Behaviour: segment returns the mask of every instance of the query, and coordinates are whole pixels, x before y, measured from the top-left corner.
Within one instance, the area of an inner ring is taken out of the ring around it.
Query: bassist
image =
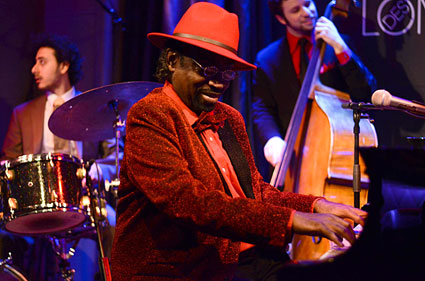
[[[255,141],[255,148],[257,156],[257,166],[265,179],[270,179],[272,166],[276,165],[281,159],[285,144],[284,137],[290,121],[292,112],[300,92],[303,75],[304,62],[302,55],[300,42],[305,41],[305,56],[311,56],[312,47],[318,39],[322,39],[327,45],[320,71],[320,79],[323,84],[341,91],[349,93],[352,100],[357,101],[369,101],[372,93],[376,87],[376,82],[374,77],[347,44],[348,38],[339,34],[333,22],[324,17],[318,18],[315,2],[307,0],[268,0],[269,8],[279,22],[286,27],[286,32],[283,37],[272,43],[258,53],[256,59],[257,70],[255,74],[253,93],[252,113]]]

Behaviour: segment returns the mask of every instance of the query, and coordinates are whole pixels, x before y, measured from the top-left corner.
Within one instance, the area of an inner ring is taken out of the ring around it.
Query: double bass
[[[354,126],[353,115],[351,111],[343,108],[342,104],[350,102],[350,94],[325,86],[320,82],[319,73],[326,47],[326,43],[319,39],[314,45],[311,58],[301,88],[285,137],[286,146],[281,160],[274,169],[270,183],[281,190],[324,197],[331,201],[349,205],[353,205],[354,197],[353,187],[354,139],[353,130]],[[294,235],[292,243],[291,258],[295,260],[317,260],[330,249],[330,241],[325,238],[300,235]],[[377,147],[377,137],[375,129],[368,119],[361,119],[359,124],[361,129],[359,137],[359,147]],[[342,16],[347,17],[351,0],[338,0],[328,3],[324,16],[331,20],[336,16]],[[359,160],[361,189],[358,196],[361,206],[367,202],[367,188],[369,181],[368,177],[365,173],[365,166],[361,156]]]

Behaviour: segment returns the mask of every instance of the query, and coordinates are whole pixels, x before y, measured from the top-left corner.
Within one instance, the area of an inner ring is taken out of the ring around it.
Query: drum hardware
[[[111,181],[105,180],[105,189],[107,192],[111,191],[116,199],[117,197],[118,199],[118,188],[120,184],[120,180],[117,178]]]
[[[9,206],[11,210],[11,212],[13,212],[18,208],[18,204],[16,199],[14,198],[9,198],[8,201]]]
[[[15,178],[15,174],[13,170],[6,170],[5,173],[5,178],[8,180],[13,180]]]
[[[3,268],[5,264],[11,264],[12,262],[12,255],[10,251],[8,254],[8,256],[5,260],[1,260],[0,258],[0,268]]]
[[[118,200],[118,194],[119,178],[118,180],[119,172],[119,140],[121,136],[121,132],[124,130],[125,126],[125,121],[122,121],[121,118],[120,112],[118,108],[119,102],[116,98],[115,100],[111,101],[108,103],[110,108],[112,108],[115,114],[115,119],[113,124],[113,128],[115,133],[115,158],[116,178],[110,183],[109,184],[110,189],[112,190],[112,194],[114,195],[115,200]],[[106,181],[105,184],[106,186]]]
[[[100,195],[96,189],[94,189],[94,198],[95,196],[94,203],[95,208],[94,210],[94,214],[98,219],[98,221],[102,223],[102,226],[107,226],[107,217],[106,200],[104,196]],[[89,196],[85,195],[86,196],[83,196],[81,200],[81,205],[85,207],[84,208],[86,211],[88,217],[91,221],[92,224],[93,222],[93,213],[91,204],[91,200]]]
[[[9,281],[27,281],[26,277],[11,265],[13,264],[12,257],[12,255],[9,251],[8,256],[5,260],[0,260],[0,280]]]
[[[91,218],[96,230],[97,238],[97,244],[99,252],[101,273],[104,281],[111,281],[111,274],[109,268],[109,261],[107,257],[105,257],[102,240],[101,223],[106,220],[106,216],[103,216],[101,211],[104,207],[106,210],[106,204],[99,195],[103,193],[95,189],[94,188],[91,179],[87,173],[86,177],[86,181],[88,189],[90,200],[90,209],[94,210],[91,214],[90,218]],[[90,170],[90,165],[94,163],[87,162],[87,170]],[[104,205],[102,207],[102,201]]]
[[[48,238],[59,260],[59,270],[57,280],[69,281],[73,280],[75,273],[75,269],[71,268],[69,260],[74,254],[79,241],[82,238],[91,238],[96,240],[102,263],[101,264],[101,269],[104,276],[107,274],[103,268],[105,262],[108,262],[104,256],[103,251],[101,227],[105,227],[108,223],[106,219],[106,200],[101,196],[102,192],[99,188],[95,188],[88,173],[84,173],[86,180],[86,184],[82,189],[82,196],[80,200],[80,205],[82,209],[84,209],[88,219],[88,223],[68,230],[63,232],[49,234]],[[84,165],[84,170],[90,169],[90,165],[94,162],[89,162]],[[71,248],[66,246],[71,243]]]
[[[89,218],[91,219],[92,224],[94,223],[92,214],[94,210],[94,214],[102,225],[104,227],[108,226],[107,215],[107,208],[106,210],[107,202],[106,197],[105,190],[99,183],[99,181],[94,182],[90,179],[89,183],[92,187],[91,191],[94,196],[93,200],[90,196],[90,190],[89,185],[84,186],[84,194],[81,200],[81,203],[85,208]],[[99,171],[98,164],[93,160],[86,163],[86,167],[91,167],[94,163]],[[90,206],[93,201],[94,203],[94,209]],[[100,178],[98,170],[97,178]]]
[[[85,178],[86,176],[86,169],[84,168],[78,168],[76,172],[76,174],[77,178],[81,180]]]
[[[59,259],[59,264],[60,272],[58,272],[57,280],[72,281],[75,273],[75,269],[70,268],[70,264],[69,260],[75,253],[75,249],[79,241],[79,238],[74,240],[72,245],[67,252],[66,250],[67,246],[67,239],[63,238],[58,238],[54,236],[48,236],[50,242],[55,253]]]

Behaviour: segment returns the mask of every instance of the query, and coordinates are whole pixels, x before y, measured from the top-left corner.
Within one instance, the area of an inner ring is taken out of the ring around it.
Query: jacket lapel
[[[34,106],[31,111],[31,129],[32,133],[30,136],[32,139],[28,141],[32,144],[32,153],[36,154],[41,153],[42,143],[43,138],[44,116],[45,107],[47,99],[47,95],[42,95],[34,104]]]
[[[247,198],[255,199],[252,187],[252,182],[249,164],[248,163],[234,133],[227,120],[226,120],[223,127],[219,128],[218,133],[222,142],[224,148],[228,154],[238,178],[241,187],[245,194]]]

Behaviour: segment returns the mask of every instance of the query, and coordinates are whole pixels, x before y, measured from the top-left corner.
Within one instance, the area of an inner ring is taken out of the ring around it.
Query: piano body
[[[362,148],[360,152],[366,164],[366,172],[370,178],[368,202],[363,208],[369,212],[369,216],[364,228],[357,241],[346,252],[325,261],[290,264],[280,272],[281,280],[317,280],[332,281],[341,280],[348,281],[355,280],[400,281],[425,280],[425,149],[367,148]]]

